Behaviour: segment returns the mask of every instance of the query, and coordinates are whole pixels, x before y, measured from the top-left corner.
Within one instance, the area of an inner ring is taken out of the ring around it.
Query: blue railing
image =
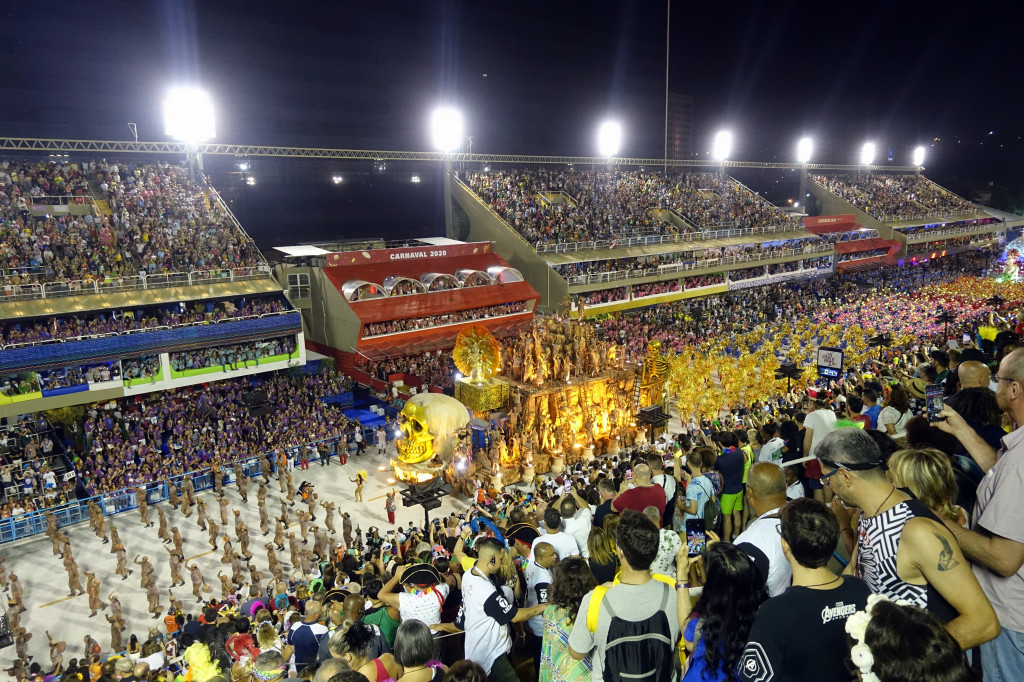
[[[0,356],[0,371],[11,373],[57,368],[153,354],[168,351],[198,348],[227,343],[238,343],[301,331],[301,316],[296,312],[268,314],[260,318],[228,319],[201,325],[153,330],[140,330],[135,333],[109,335],[105,337],[73,340],[5,349]]]
[[[44,533],[46,529],[45,511],[52,511],[56,514],[58,526],[62,527],[89,519],[88,507],[89,501],[96,501],[105,517],[137,509],[136,489],[123,489],[115,492],[78,500],[45,510],[31,512],[14,517],[0,519],[0,544],[14,541]],[[346,436],[310,441],[300,446],[292,446],[284,449],[293,465],[298,465],[302,449],[315,445],[324,457],[324,448],[329,459],[337,455],[339,447],[343,442],[346,452],[352,453],[357,446]],[[214,488],[212,468],[171,477],[169,482],[178,487],[185,476],[192,476],[196,492]],[[168,481],[151,483],[147,489],[147,499],[150,504],[166,501],[169,497]],[[242,461],[243,471],[250,478],[262,476],[257,455]],[[374,428],[364,427],[363,432],[364,442],[367,449],[374,447]],[[222,469],[224,474],[223,483],[225,487],[235,482],[233,465]],[[273,453],[266,453],[276,473],[277,465]],[[394,434],[388,432],[387,436],[390,441]]]

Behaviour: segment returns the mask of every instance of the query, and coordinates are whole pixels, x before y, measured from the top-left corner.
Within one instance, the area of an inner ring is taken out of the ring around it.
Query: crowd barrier
[[[138,509],[136,489],[123,489],[118,491],[81,499],[45,510],[28,512],[19,516],[0,519],[0,544],[7,543],[44,533],[46,529],[45,511],[53,511],[60,527],[89,520],[89,501],[95,501],[105,517]],[[166,481],[150,483],[147,492],[147,501],[152,505],[169,499],[168,481],[178,487],[186,476],[192,476],[196,493],[214,488],[212,467],[172,477]],[[298,466],[302,449],[315,446],[322,456],[326,455],[329,459],[338,455],[339,447],[343,447],[351,455],[357,446],[347,436],[311,441],[303,445],[285,448],[292,466]],[[257,455],[242,461],[243,471],[251,479],[262,475]],[[373,429],[363,428],[364,441],[367,452],[375,446]],[[221,469],[224,473],[223,484],[226,487],[235,483],[233,466]],[[267,453],[274,471],[278,470],[273,453]],[[318,464],[316,456],[311,454],[309,462]],[[389,441],[395,434],[387,433]]]
[[[704,230],[696,233],[641,236],[629,236],[633,233],[622,234],[621,238],[613,237],[609,239],[580,242],[547,243],[539,242],[533,245],[537,253],[567,253],[605,249],[627,248],[633,246],[639,246],[697,242],[736,237],[771,234],[781,232],[801,231],[802,227],[798,222],[787,222],[770,226],[749,228],[715,229]]]
[[[249,267],[170,273],[160,273],[103,279],[88,279],[26,284],[16,284],[6,281],[0,284],[0,300],[46,299],[47,298],[168,288],[172,287],[205,285],[217,283],[269,278],[272,270],[267,264]]]

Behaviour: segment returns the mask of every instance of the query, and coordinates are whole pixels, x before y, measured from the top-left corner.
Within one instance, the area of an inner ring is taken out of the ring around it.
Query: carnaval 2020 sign
[[[333,253],[327,255],[327,265],[334,266],[360,265],[450,257],[462,257],[471,255],[491,253],[492,244],[487,241],[477,243],[460,243],[389,249],[382,249]]]

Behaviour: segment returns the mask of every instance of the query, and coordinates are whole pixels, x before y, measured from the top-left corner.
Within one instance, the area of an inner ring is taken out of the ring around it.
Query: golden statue
[[[501,366],[500,347],[490,330],[481,325],[469,325],[461,330],[457,337],[453,355],[456,366],[462,374],[468,377],[471,382],[479,383],[491,378],[497,374]]]
[[[641,378],[642,404],[637,407],[643,407],[664,404],[664,387],[669,375],[670,363],[661,353],[661,342],[656,339],[649,342],[643,363]]]

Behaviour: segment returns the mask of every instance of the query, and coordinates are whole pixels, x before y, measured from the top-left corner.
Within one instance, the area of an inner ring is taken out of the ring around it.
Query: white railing
[[[30,299],[43,299],[60,297],[158,289],[182,286],[190,286],[268,278],[272,275],[270,265],[259,266],[144,275],[135,275],[124,277],[100,279],[86,279],[27,284],[15,284],[8,282],[0,283],[0,302],[4,301]]]
[[[621,281],[700,269],[712,269],[727,265],[756,262],[798,256],[808,256],[833,251],[832,244],[821,244],[800,249],[784,249],[776,252],[700,260],[683,263],[665,265],[637,270],[620,270],[567,277],[569,286]]]
[[[908,243],[917,243],[925,241],[931,241],[956,236],[962,236],[985,233],[996,231],[1001,228],[1001,223],[995,222],[981,225],[977,225],[943,229],[930,230],[926,230],[910,233],[906,233]]]
[[[162,330],[168,330],[199,326],[207,326],[244,320],[261,319],[269,317],[292,314],[297,314],[299,310],[283,310],[259,314],[199,321],[183,322],[172,325],[160,325],[134,328],[125,330],[75,336],[36,340],[18,343],[0,344],[0,350],[12,349],[58,343],[72,342],[120,336]]]
[[[803,229],[799,223],[793,222],[761,227],[708,230],[684,234],[673,234],[642,236],[633,236],[623,235],[621,239],[614,238],[582,242],[550,243],[536,243],[534,247],[538,253],[571,253],[604,249],[625,248],[636,246],[701,242],[710,240],[797,231]]]

